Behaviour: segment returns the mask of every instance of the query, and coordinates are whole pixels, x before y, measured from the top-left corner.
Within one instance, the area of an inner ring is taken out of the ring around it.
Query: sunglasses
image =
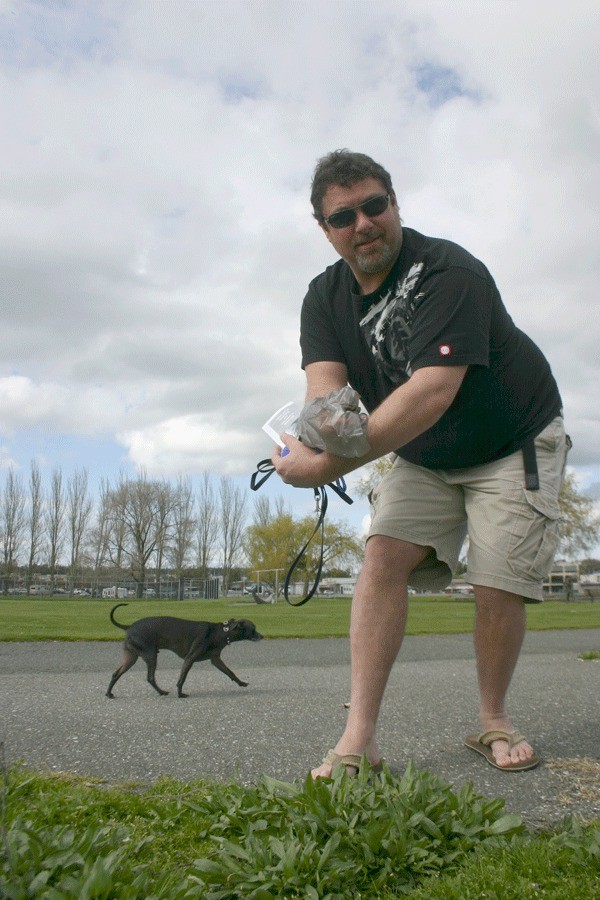
[[[361,210],[367,217],[371,218],[381,215],[387,208],[390,201],[390,194],[385,194],[376,196],[352,208],[343,209],[324,219],[326,223],[335,229],[342,229],[354,224],[356,220],[357,210]]]

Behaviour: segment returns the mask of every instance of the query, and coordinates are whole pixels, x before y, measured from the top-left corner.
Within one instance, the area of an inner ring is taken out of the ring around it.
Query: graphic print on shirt
[[[361,331],[372,354],[376,365],[392,383],[399,385],[410,377],[410,361],[408,357],[408,341],[411,335],[411,326],[415,308],[422,294],[414,294],[415,286],[425,265],[421,262],[412,265],[408,273],[393,284],[380,300],[372,305],[360,322]]]

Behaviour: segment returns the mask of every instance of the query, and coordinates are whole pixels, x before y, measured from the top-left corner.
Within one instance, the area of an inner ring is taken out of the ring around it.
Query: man
[[[557,541],[558,499],[567,453],[559,392],[545,357],[533,342],[512,323],[487,267],[455,243],[426,236],[403,226],[389,173],[370,157],[340,149],[319,160],[313,177],[311,200],[317,222],[341,259],[311,282],[301,313],[302,364],[307,378],[307,401],[351,384],[370,413],[367,431],[370,452],[357,460],[316,452],[289,435],[282,436],[290,454],[275,450],[272,461],[283,481],[298,487],[317,487],[392,451],[397,455],[393,466],[372,495],[372,521],[352,606],[350,634],[352,659],[350,709],[344,734],[312,775],[327,777],[340,764],[355,773],[363,753],[373,766],[381,762],[375,726],[386,683],[404,636],[408,585],[439,590],[450,581],[466,533],[469,537],[467,580],[474,585],[476,616],[474,637],[480,698],[480,732],[464,741],[497,768],[517,770],[535,767],[539,760],[531,745],[514,730],[504,703],[525,632],[525,602],[542,600],[542,580],[549,569]]]

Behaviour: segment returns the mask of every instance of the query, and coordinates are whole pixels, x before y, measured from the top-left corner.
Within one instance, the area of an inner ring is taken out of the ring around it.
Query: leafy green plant
[[[600,651],[590,651],[586,652],[582,652],[579,656],[580,659],[585,660],[596,660],[600,659]]]
[[[168,899],[175,896],[171,884],[166,891],[163,886],[149,881],[146,873],[135,866],[134,861],[143,844],[132,841],[126,829],[105,826],[88,828],[79,833],[69,826],[55,826],[45,829],[35,829],[30,821],[20,817],[12,823],[5,836],[6,859],[0,871],[0,896],[16,900],[33,897],[42,897],[54,900],[61,898],[76,898],[80,900],[142,896]]]
[[[340,900],[348,897],[348,884],[352,885],[352,897],[359,898],[386,887],[405,892],[433,873],[460,865],[474,850],[507,842],[524,830],[519,816],[502,814],[504,800],[483,800],[467,785],[457,793],[435,775],[409,767],[402,778],[393,777],[387,769],[380,775],[370,777],[367,768],[355,778],[348,778],[341,770],[331,779],[307,780],[300,787],[264,778],[253,788],[228,787],[225,791],[211,792],[197,808],[205,817],[208,813],[213,823],[201,836],[215,842],[214,854],[195,861],[193,873],[198,885],[204,887],[206,900],[267,900],[274,897]]]
[[[164,778],[148,786],[107,784],[64,774],[32,773],[20,766],[2,767],[2,838],[0,842],[0,897],[15,900],[27,898],[94,898],[110,900],[191,900],[195,898],[251,898],[321,900],[394,900],[408,893],[417,900],[479,900],[483,895],[518,900],[533,898],[597,900],[600,875],[600,821],[585,824],[570,818],[546,833],[525,832],[517,817],[504,815],[502,800],[482,800],[467,786],[455,794],[449,785],[425,771],[408,770],[403,779],[386,772],[370,779],[366,773],[353,780],[339,774],[333,779],[291,785],[264,778],[255,786],[198,781],[186,783]]]

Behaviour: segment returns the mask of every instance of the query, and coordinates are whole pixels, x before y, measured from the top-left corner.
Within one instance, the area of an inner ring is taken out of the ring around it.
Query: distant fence
[[[105,579],[78,579],[73,589],[66,586],[63,578],[58,578],[53,589],[50,579],[31,582],[28,588],[16,579],[6,579],[0,586],[0,592],[11,595],[46,596],[55,595],[89,597],[108,599],[112,598],[119,599],[137,597],[138,587],[135,581],[128,579],[120,579],[109,581]],[[185,579],[177,580],[172,578],[159,581],[147,580],[141,595],[147,599],[218,599],[221,593],[222,577],[212,577],[205,580],[199,579]]]

